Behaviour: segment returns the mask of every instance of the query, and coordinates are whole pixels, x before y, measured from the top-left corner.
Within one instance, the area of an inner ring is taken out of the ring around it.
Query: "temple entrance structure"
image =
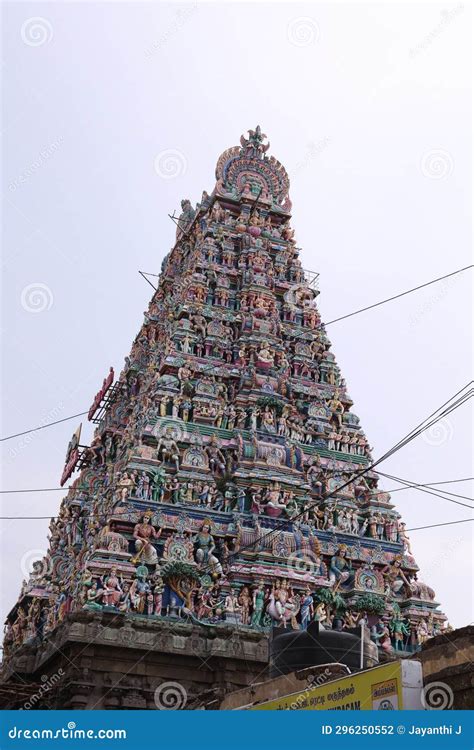
[[[35,683],[61,669],[65,675],[56,684],[55,707],[154,708],[157,687],[171,681],[183,687],[189,708],[198,694],[242,688],[266,675],[269,631],[278,626],[304,630],[315,618],[323,629],[354,629],[363,619],[380,651],[407,654],[417,650],[428,636],[441,632],[445,619],[429,586],[421,582],[405,527],[371,466],[371,449],[361,426],[317,308],[317,275],[303,270],[292,230],[288,175],[281,163],[268,154],[269,144],[258,126],[218,158],[215,189],[195,206],[183,199],[173,248],[163,261],[158,287],[117,381],[110,371],[88,414],[97,425],[91,446],[80,447],[78,431],[69,446],[63,482],[79,470],[51,524],[48,555],[36,565],[8,618],[4,643],[3,683],[18,676]]]

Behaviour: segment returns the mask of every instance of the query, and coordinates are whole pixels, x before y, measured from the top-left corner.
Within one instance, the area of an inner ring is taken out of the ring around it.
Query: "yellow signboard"
[[[396,661],[314,687],[308,687],[306,690],[253,706],[250,710],[395,710],[407,708],[418,708],[411,700],[413,691],[420,692],[421,682],[421,664],[418,671],[412,661],[407,674],[406,665],[400,661]],[[412,679],[407,681],[408,675]]]

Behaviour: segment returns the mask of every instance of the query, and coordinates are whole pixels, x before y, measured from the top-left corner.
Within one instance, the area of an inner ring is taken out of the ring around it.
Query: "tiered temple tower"
[[[407,654],[443,627],[445,616],[438,611],[433,590],[421,582],[404,527],[386,492],[379,490],[369,448],[316,306],[316,275],[303,271],[290,222],[289,178],[283,166],[268,151],[266,137],[258,127],[217,160],[215,188],[194,207],[184,199],[174,246],[163,262],[158,287],[117,382],[111,369],[88,414],[97,425],[91,446],[83,447],[77,432],[70,443],[62,483],[79,470],[50,527],[48,556],[37,564],[8,618],[5,639],[4,680],[14,680],[14,673],[32,681],[61,667],[64,676],[52,704],[63,707],[155,707],[153,695],[160,682],[172,680],[183,686],[190,707],[197,694],[212,696],[263,678],[268,657],[268,634],[273,625],[305,629],[314,617],[326,628],[352,628],[363,617],[381,651]]]

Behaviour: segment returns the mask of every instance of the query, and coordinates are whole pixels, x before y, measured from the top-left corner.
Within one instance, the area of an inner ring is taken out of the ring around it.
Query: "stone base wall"
[[[2,671],[0,701],[1,708],[21,708],[15,701],[14,685],[19,679],[39,685],[50,686],[30,708],[80,709],[145,709],[170,708],[177,702],[181,708],[218,708],[224,695],[268,677],[268,634],[221,624],[209,627],[178,621],[140,619],[105,613],[78,612],[71,616],[41,644],[26,644],[8,659]],[[7,688],[10,683],[12,687],[11,696]]]
[[[470,625],[430,639],[424,643],[419,656],[422,663],[424,684],[428,686],[433,683],[444,683],[452,693],[452,709],[466,710],[474,708],[474,626]]]

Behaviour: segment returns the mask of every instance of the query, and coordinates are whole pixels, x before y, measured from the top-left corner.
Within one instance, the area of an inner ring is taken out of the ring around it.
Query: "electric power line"
[[[409,433],[390,450],[392,451],[397,450],[399,446],[412,439],[431,427],[440,419],[447,415],[456,408],[464,403],[471,398],[474,392],[472,388],[465,394],[452,404],[444,411],[436,417],[432,423],[425,424],[428,420],[432,418],[460,394],[468,388],[468,387],[473,381],[471,380],[452,397],[426,418]]]
[[[445,275],[398,294],[375,303],[325,323],[325,326],[327,326],[374,308],[404,296],[435,283],[463,272],[474,267],[472,264],[468,266]]]
[[[41,426],[18,433],[5,437],[0,439],[0,442],[2,442],[18,437],[34,432],[38,431],[57,424],[88,414],[88,410],[83,412],[79,413],[63,419],[54,421]]]
[[[435,482],[431,482],[419,483],[424,485],[425,486],[434,486],[444,484],[450,484],[463,482],[470,481],[474,481],[474,477],[470,477],[472,478],[463,478],[452,480],[447,480]]]
[[[415,485],[410,483],[405,480],[392,476],[378,472],[380,475],[385,477],[393,481],[404,484],[407,489],[414,489],[434,496],[443,499],[447,501],[470,509],[474,509],[473,507],[459,501],[436,492],[431,491],[419,485]]]
[[[28,489],[6,490],[1,490],[0,494],[14,494],[23,493],[42,492],[46,492],[63,491],[64,493],[68,492],[75,492],[84,491],[74,488],[61,487],[57,488],[34,488]]]
[[[445,482],[429,483],[417,483],[401,479],[392,475],[385,474],[381,472],[377,472],[379,475],[397,482],[404,481],[408,483],[407,486],[390,489],[390,495],[394,492],[402,491],[409,489],[425,488],[430,490],[441,484],[445,484]],[[474,498],[456,493],[444,489],[439,491],[444,495],[449,495],[457,498],[464,499],[474,503]]]
[[[473,517],[468,519],[464,519],[436,524],[433,524],[420,527],[415,527],[410,529],[406,529],[406,531],[413,531],[426,529],[438,527],[442,527],[452,525],[469,522],[473,522],[474,521]]]
[[[408,486],[394,488],[389,490],[390,494],[392,494],[395,492],[406,491],[407,489],[420,487],[431,488],[440,485],[449,484],[453,482],[445,481],[447,482],[425,483],[413,483]],[[446,490],[443,490],[443,494],[447,494],[461,499],[465,499],[474,502],[473,498],[455,493],[450,492]],[[467,481],[465,480],[451,480],[455,482],[460,481]],[[376,472],[383,476],[387,476],[380,472]],[[381,492],[380,495],[385,493]]]

